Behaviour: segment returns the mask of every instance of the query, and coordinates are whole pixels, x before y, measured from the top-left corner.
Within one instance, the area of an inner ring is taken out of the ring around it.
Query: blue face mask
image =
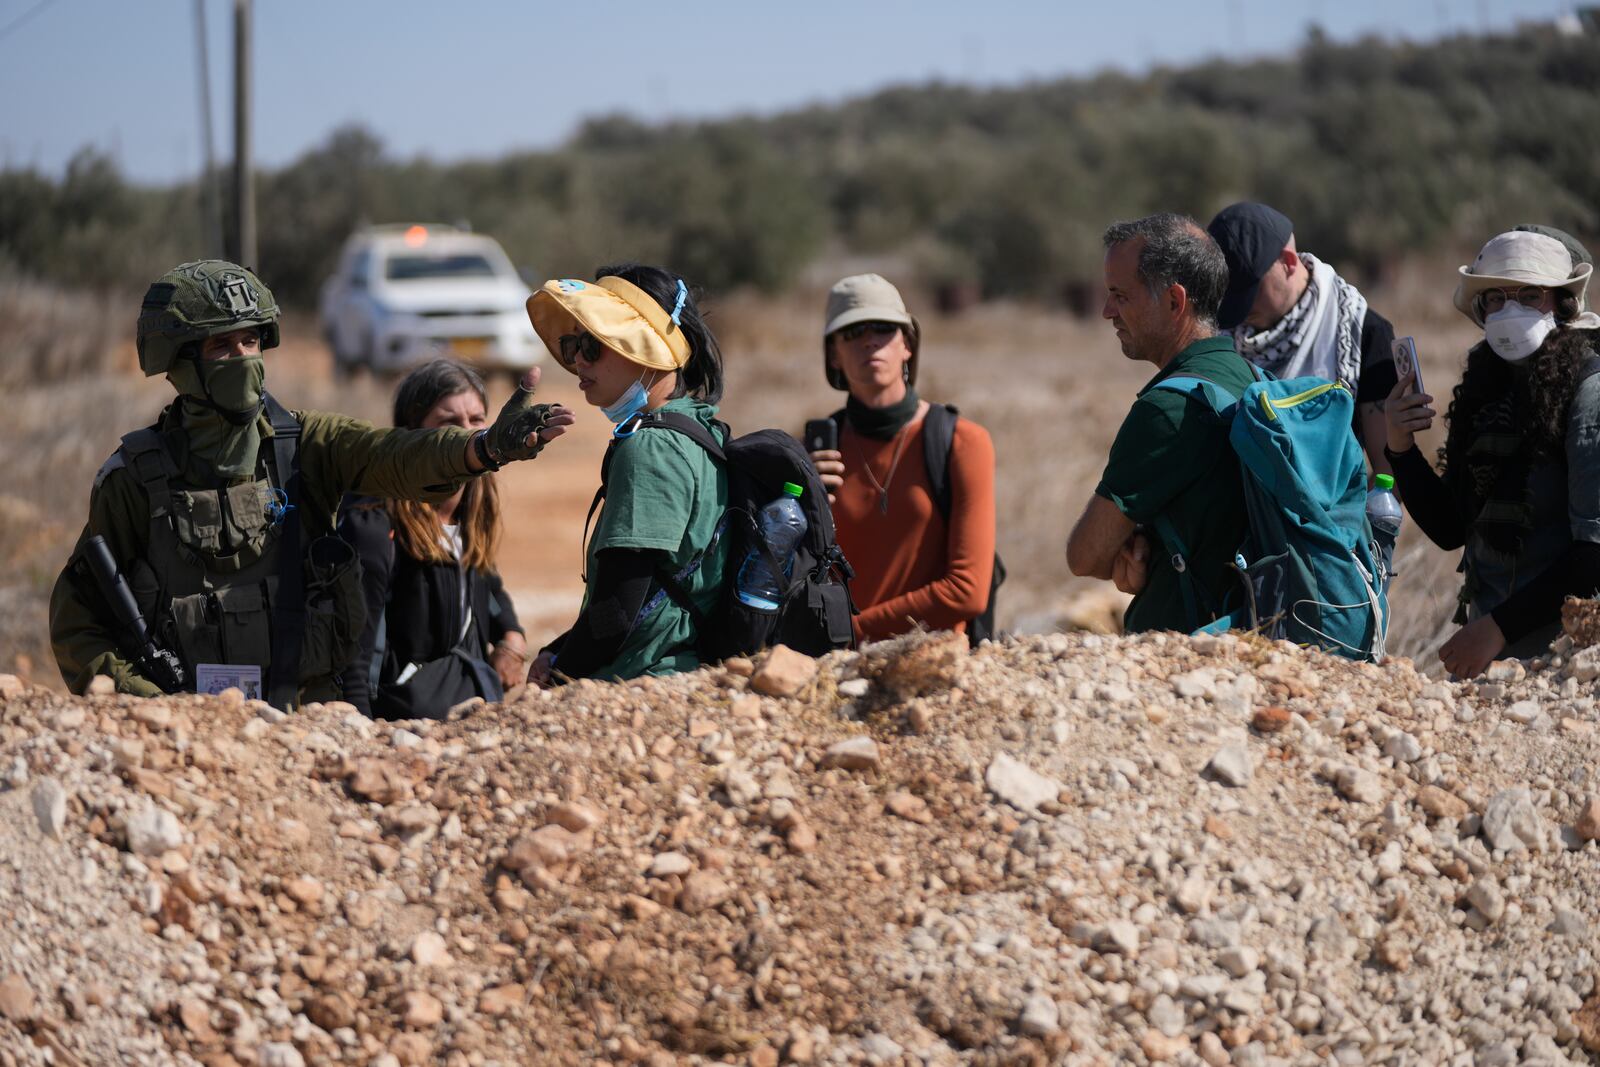
[[[614,402],[610,405],[602,407],[603,414],[612,422],[619,427],[648,406],[649,399],[647,391],[643,385],[642,378],[637,380]]]

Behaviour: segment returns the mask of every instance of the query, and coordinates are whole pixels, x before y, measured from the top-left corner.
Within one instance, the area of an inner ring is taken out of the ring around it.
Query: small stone
[[[1183,1032],[1187,1021],[1186,1013],[1181,1005],[1165,992],[1154,998],[1145,1012],[1146,1018],[1150,1025],[1169,1037],[1174,1037]]]
[[[886,810],[903,819],[924,825],[932,822],[933,818],[925,801],[921,798],[905,791],[898,791],[890,794],[886,801]]]
[[[1170,1037],[1155,1030],[1147,1030],[1140,1040],[1140,1048],[1149,1060],[1155,1062],[1165,1062],[1175,1060],[1189,1049],[1190,1043],[1187,1036]]]
[[[751,678],[750,684],[752,689],[766,695],[787,697],[796,695],[815,678],[819,667],[816,660],[780,644],[771,649]]]
[[[762,797],[762,788],[759,782],[746,768],[736,766],[728,769],[723,776],[723,788],[733,806],[741,808],[747,807]]]
[[[352,927],[359,930],[369,929],[376,924],[381,915],[382,906],[378,899],[369,894],[363,894],[345,902],[343,907],[347,919]]]
[[[686,878],[679,899],[679,908],[687,914],[695,915],[717,907],[732,896],[732,887],[718,875],[709,871],[696,871]]]
[[[409,949],[409,956],[416,965],[424,967],[449,965],[450,958],[445,941],[439,934],[431,930],[425,930],[417,935]]]
[[[869,680],[862,678],[856,678],[839,682],[837,689],[839,695],[847,699],[854,700],[866,696],[870,688]]]
[[[1504,896],[1497,883],[1492,878],[1484,877],[1474,881],[1466,893],[1465,900],[1492,923],[1499,920],[1506,910],[1506,904]]]
[[[569,801],[553,805],[547,814],[549,821],[575,834],[594,829],[604,820],[601,813],[589,804],[577,801]]]
[[[286,1042],[270,1042],[262,1045],[257,1054],[258,1067],[305,1067],[304,1058],[294,1045]]]
[[[36,783],[31,793],[31,804],[41,831],[45,836],[60,839],[66,818],[66,791],[59,781],[52,777],[44,777]]]
[[[1582,913],[1569,907],[1557,907],[1549,929],[1554,934],[1580,941],[1588,941],[1588,923]]]
[[[306,907],[312,906],[321,900],[324,890],[322,884],[317,880],[307,877],[300,877],[291,880],[284,885],[284,892],[299,904]]]
[[[1527,724],[1536,720],[1542,712],[1537,701],[1530,700],[1516,701],[1504,710],[1505,717],[1521,724]]]
[[[1098,930],[1093,940],[1093,947],[1102,952],[1117,952],[1127,956],[1132,956],[1137,952],[1139,944],[1139,930],[1133,923],[1125,920],[1114,920],[1107,923]]]
[[[195,1041],[203,1043],[215,1039],[215,1032],[211,1022],[211,1014],[209,1006],[201,999],[194,997],[182,998],[178,1003],[176,1012],[178,1020]]]
[[[1576,835],[1583,841],[1591,841],[1600,840],[1600,795],[1589,795],[1573,826]]]
[[[1249,784],[1254,770],[1247,746],[1243,744],[1229,744],[1223,746],[1215,752],[1206,766],[1205,772],[1215,779],[1226,785],[1234,787],[1242,787]]]
[[[19,975],[11,974],[0,979],[0,1015],[14,1023],[21,1024],[32,1020],[37,1012],[37,1003],[34,993],[26,981]]]
[[[183,843],[183,832],[180,823],[173,814],[147,800],[137,812],[128,818],[126,828],[129,851],[137,855],[158,856],[167,851],[178,848]]]
[[[1436,786],[1427,785],[1419,789],[1416,798],[1418,804],[1427,815],[1434,818],[1446,818],[1460,822],[1471,810],[1468,804],[1456,795]]]
[[[693,868],[693,864],[689,857],[680,852],[667,852],[658,854],[654,857],[648,872],[651,877],[667,877],[677,875],[687,875]]]
[[[1040,774],[1027,765],[1004,753],[998,753],[992,759],[985,773],[985,782],[989,790],[1001,800],[1023,811],[1034,812],[1044,803],[1056,801],[1064,787],[1058,781]]]
[[[1376,774],[1358,767],[1350,766],[1341,766],[1335,771],[1333,779],[1336,789],[1348,800],[1358,803],[1378,803],[1384,798],[1383,782]]]
[[[521,984],[513,983],[487,989],[480,995],[478,1007],[480,1013],[491,1016],[498,1016],[506,1014],[523,1003],[525,998],[525,987]]]
[[[1492,848],[1503,851],[1516,851],[1524,849],[1543,851],[1548,844],[1549,832],[1534,804],[1531,792],[1525,788],[1515,788],[1502,791],[1491,798],[1483,813],[1481,832]]]
[[[1053,998],[1043,993],[1036,993],[1027,998],[1020,1016],[1018,1025],[1021,1032],[1029,1036],[1043,1037],[1059,1032],[1059,1007]]]
[[[1240,979],[1257,970],[1259,963],[1259,955],[1253,947],[1235,945],[1222,950],[1217,957],[1218,964],[1233,978]]]
[[[1422,746],[1415,736],[1405,731],[1399,731],[1391,736],[1384,744],[1383,749],[1384,753],[1399,762],[1404,763],[1410,763],[1421,759],[1423,753]]]
[[[824,754],[821,765],[825,767],[835,767],[847,770],[868,770],[876,768],[879,764],[879,754],[877,745],[869,736],[861,735],[841,741],[829,746]]]
[[[435,1062],[432,1044],[424,1035],[413,1033],[397,1035],[390,1039],[389,1050],[402,1067],[424,1067]]]
[[[785,833],[785,842],[790,851],[800,854],[807,854],[814,851],[818,840],[815,832],[804,819],[797,819]]]
[[[1190,876],[1184,880],[1173,894],[1173,901],[1184,914],[1193,915],[1204,912],[1209,905],[1214,891],[1214,884],[1211,880],[1198,876]]]
[[[399,1008],[404,1024],[410,1029],[424,1029],[438,1025],[443,1020],[443,1005],[438,999],[426,991],[415,990],[403,993],[400,998]]]
[[[85,691],[87,696],[110,696],[116,693],[115,682],[108,676],[98,674],[92,677]]]
[[[354,1007],[349,995],[341,992],[331,992],[319,995],[311,1000],[306,1008],[306,1014],[316,1025],[327,1031],[333,1031],[343,1027],[353,1026],[356,1021]]]
[[[1290,724],[1292,716],[1288,709],[1281,706],[1264,706],[1256,710],[1252,717],[1252,725],[1259,733],[1270,734],[1280,732]]]

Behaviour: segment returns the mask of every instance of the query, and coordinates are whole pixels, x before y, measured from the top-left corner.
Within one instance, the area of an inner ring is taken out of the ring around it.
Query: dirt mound
[[[454,722],[395,727],[333,703],[287,717],[239,697],[67,698],[0,679],[0,892],[9,931],[0,942],[0,1063],[511,1064],[539,1062],[1210,1063],[1571,1064],[1600,1048],[1595,952],[1600,923],[1600,805],[1594,785],[1599,654],[1564,639],[1544,662],[1499,665],[1477,686],[1428,682],[1406,664],[1356,665],[1247,639],[1051,635],[966,651],[961,641],[918,637],[813,661],[792,654],[620,687],[585,683],[460,711]]]

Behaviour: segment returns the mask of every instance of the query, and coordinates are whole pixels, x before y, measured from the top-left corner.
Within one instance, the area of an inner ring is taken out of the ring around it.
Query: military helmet
[[[145,295],[137,325],[137,347],[140,366],[147,377],[168,372],[183,346],[240,329],[259,327],[263,351],[279,344],[279,309],[269,289],[249,269],[221,260],[202,260],[179,265],[152,284]]]

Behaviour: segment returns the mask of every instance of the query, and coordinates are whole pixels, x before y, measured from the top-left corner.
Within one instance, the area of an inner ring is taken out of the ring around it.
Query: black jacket
[[[384,707],[374,707],[373,662],[379,624],[383,620],[386,646],[379,672],[379,683],[390,683],[408,663],[421,664],[450,655],[458,646],[471,656],[486,660],[490,644],[498,644],[508,631],[523,632],[499,575],[451,564],[422,562],[397,549],[388,514],[379,501],[364,499],[347,503],[342,510],[338,533],[355,548],[361,567],[368,620],[356,658],[343,672],[343,697],[367,714],[384,717]],[[463,641],[457,642],[462,630],[461,581],[468,582],[468,599],[474,620]]]

